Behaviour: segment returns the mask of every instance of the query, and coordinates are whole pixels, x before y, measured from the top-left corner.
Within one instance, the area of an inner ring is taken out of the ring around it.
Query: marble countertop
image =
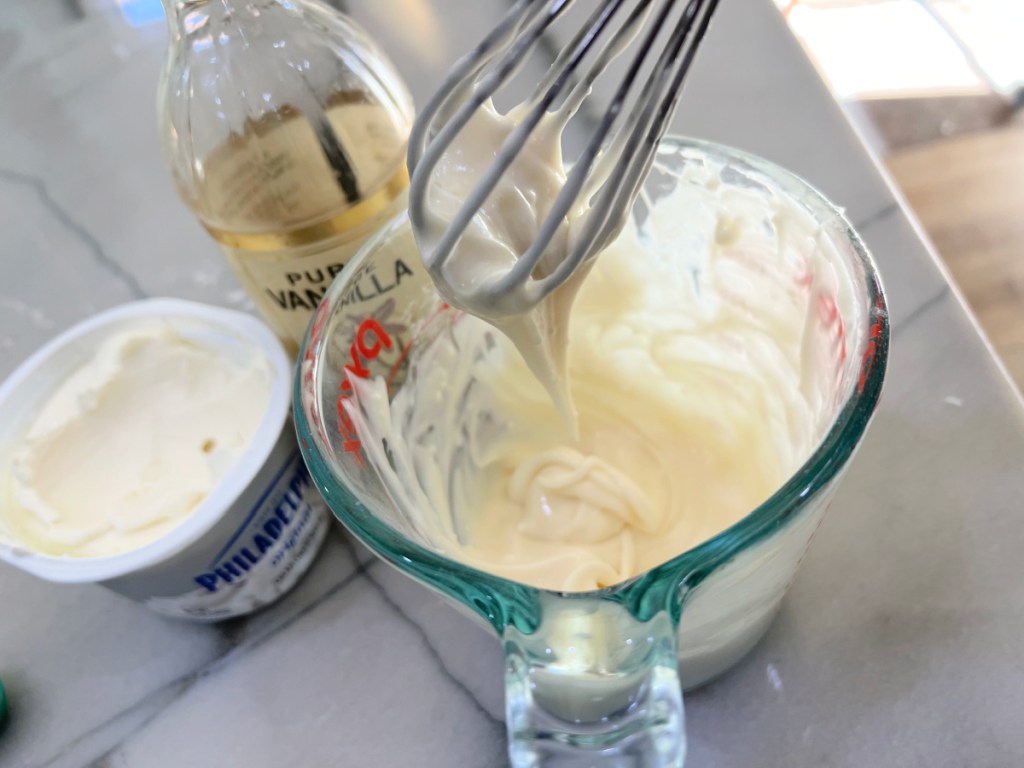
[[[729,674],[686,697],[691,767],[1020,766],[1024,760],[1024,587],[1019,560],[1024,547],[1024,411],[1023,404],[897,197],[768,0],[726,0],[685,91],[679,119],[680,130],[754,151],[804,176],[845,208],[879,262],[892,307],[893,337],[889,377],[879,413],[772,628],[754,651]],[[500,644],[430,593],[357,549],[339,528],[313,569],[289,598],[252,618],[209,627],[164,619],[99,587],[53,585],[0,564],[0,668],[13,717],[0,738],[0,766],[18,768],[81,766],[500,766],[505,760]],[[144,296],[168,295],[247,309],[247,300],[213,244],[175,196],[157,148],[153,95],[166,41],[162,22],[131,27],[110,2],[9,0],[0,23],[0,374],[5,375],[43,341],[98,310]],[[496,18],[504,0],[352,0],[349,8],[385,45],[421,103],[454,58]]]

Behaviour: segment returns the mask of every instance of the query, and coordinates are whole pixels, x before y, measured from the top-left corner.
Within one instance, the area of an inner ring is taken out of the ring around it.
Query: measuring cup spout
[[[626,764],[651,768],[666,768],[683,765],[686,747],[683,703],[677,668],[676,631],[667,611],[662,611],[647,621],[636,620],[622,604],[597,599],[578,599],[550,594],[541,599],[541,621],[535,632],[527,634],[510,624],[504,631],[506,710],[510,755],[514,768],[570,766],[617,766]]]

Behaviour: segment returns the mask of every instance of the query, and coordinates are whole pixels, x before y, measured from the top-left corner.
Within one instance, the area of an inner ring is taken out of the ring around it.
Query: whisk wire
[[[641,100],[646,104],[642,118],[629,134],[629,141],[624,148],[618,164],[623,172],[622,183],[614,183],[609,188],[612,194],[606,205],[606,211],[614,211],[632,201],[641,187],[654,160],[657,144],[663,135],[672,116],[681,93],[681,86],[719,0],[689,0],[683,16],[668,43],[656,66],[659,78],[649,81],[650,93],[641,94]],[[596,216],[596,220],[605,219],[593,244],[598,249],[605,247],[621,230],[622,223],[609,216]],[[633,161],[642,147],[642,162]],[[647,130],[641,130],[646,123]]]
[[[624,110],[638,78],[679,0],[638,0],[625,20],[604,40],[613,19],[628,0],[603,0],[554,61],[519,111],[519,123],[507,135],[487,172],[478,180],[432,251],[422,255],[429,272],[443,283],[442,269],[467,227],[565,89],[583,60],[598,47],[587,69],[573,84],[562,105],[561,126],[579,109],[600,76],[651,19],[605,113],[601,117],[542,222],[533,243],[502,276],[476,288],[475,296],[497,301],[517,291],[532,305],[563,283],[584,261],[606,246],[621,231],[630,208],[654,160],[656,148],[677,105],[681,86],[719,0],[688,0],[651,67],[649,75],[621,126]],[[517,73],[548,28],[573,4],[574,0],[519,0],[479,46],[456,64],[448,78],[420,115],[410,138],[409,167],[413,173],[409,209],[413,227],[421,232],[426,224],[426,200],[430,177],[447,148],[482,106]],[[574,206],[583,209],[581,231],[577,233],[565,258],[544,274],[535,274],[538,264]]]
[[[516,284],[523,284],[523,290],[531,292],[531,300],[539,300],[543,295],[538,293],[548,283],[544,277],[530,285],[524,282],[530,277],[571,207],[579,201],[585,186],[594,176],[594,163],[608,150],[604,147],[607,136],[618,119],[625,102],[651,47],[645,44],[634,58],[629,71],[620,84],[618,90],[587,145],[574,165],[531,246],[503,277],[484,289],[495,295],[507,292]],[[584,95],[614,57],[629,40],[637,24],[645,18],[651,0],[642,0],[602,52],[598,60],[575,90],[585,88]],[[587,200],[591,196],[583,192],[582,199]],[[583,259],[569,258],[577,264]],[[579,103],[572,105],[572,111],[579,107]]]
[[[620,178],[630,170],[639,170],[641,180],[649,169],[649,162],[641,169],[636,169],[635,153],[647,136],[642,126],[650,123],[651,115],[658,102],[655,97],[664,85],[666,67],[672,58],[677,39],[685,38],[688,28],[685,13],[653,67],[651,76],[642,89],[630,118],[600,157],[599,166],[589,178],[591,182],[583,197],[589,202],[596,194],[597,200],[586,215],[583,229],[569,254],[549,275],[539,278],[533,285],[531,300],[538,301],[568,278],[583,261],[606,244],[609,234],[617,234],[625,222],[625,217],[613,217],[609,215],[627,192]],[[607,112],[613,119],[622,111],[631,90],[674,6],[676,0],[664,0],[617,90]],[[690,0],[690,7],[703,1]],[[520,266],[517,261],[509,275]]]
[[[527,103],[532,107],[557,82],[562,81],[575,70],[583,56],[604,30],[611,19],[626,0],[608,0],[599,5],[584,25],[580,27],[569,42],[561,49]],[[577,89],[575,87],[568,98],[572,100]],[[569,111],[574,111],[570,106]]]
[[[411,130],[407,161],[409,172],[414,173],[435,133],[434,124],[440,118],[449,119],[453,110],[451,105],[461,102],[475,87],[475,77],[493,58],[499,54],[508,40],[513,39],[539,6],[538,0],[518,0],[508,11],[502,19],[474,49],[457,60],[440,87],[427,102]],[[530,13],[530,6],[535,6],[534,11]]]
[[[442,87],[421,114],[410,138],[409,167],[415,177],[418,168],[420,178],[430,175],[451,141],[458,135],[480,107],[522,66],[546,29],[571,5],[574,0],[555,0],[548,9],[549,0],[521,0],[500,24],[474,52],[459,62]],[[435,272],[456,244],[462,233],[501,176],[490,171],[485,179],[494,178],[489,189],[478,185],[453,220],[433,253],[423,255],[428,271]],[[428,184],[413,184],[410,189],[409,211],[414,228],[425,225],[425,201]],[[435,133],[433,126],[439,113],[451,100],[442,95],[448,88],[466,98],[451,118]],[[500,58],[496,47],[509,39],[513,41]],[[493,69],[480,80],[475,77],[496,58]],[[515,158],[512,153],[503,164],[506,169]],[[523,142],[528,131],[520,131]]]
[[[424,261],[429,271],[434,272],[443,266],[444,257],[455,247],[465,228],[488,198],[546,113],[548,108],[557,98],[568,80],[571,70],[566,70],[563,76],[555,78],[545,93],[531,99],[535,104],[502,143],[493,163],[461,206],[433,253],[425,255]],[[519,42],[511,48],[508,54],[484,80],[478,90],[443,129],[436,139],[439,144],[446,144],[452,131],[457,134],[472,117],[475,112],[512,74],[523,62],[525,51],[534,46],[546,27],[573,0],[564,0],[552,7],[549,16],[531,27]],[[583,42],[577,55],[570,60],[570,64],[581,59],[597,38],[599,32]],[[430,157],[430,149],[423,160],[431,169],[441,155]],[[621,4],[622,0],[612,0],[616,4]]]

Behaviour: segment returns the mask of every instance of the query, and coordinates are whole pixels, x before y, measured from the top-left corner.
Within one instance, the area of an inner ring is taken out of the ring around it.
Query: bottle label
[[[280,234],[242,236],[210,230],[221,246],[232,269],[264,317],[294,356],[298,350],[312,315],[334,278],[372,234],[404,208],[406,176],[403,169],[401,177],[378,193],[332,219],[302,229]]]
[[[327,97],[320,110],[303,111],[288,105],[246,122],[243,131],[233,134],[193,167],[194,205],[207,230],[221,245],[234,271],[269,323],[294,355],[314,309],[335,275],[375,230],[403,207],[409,177],[404,163],[407,129],[395,111],[358,90],[344,90]]]

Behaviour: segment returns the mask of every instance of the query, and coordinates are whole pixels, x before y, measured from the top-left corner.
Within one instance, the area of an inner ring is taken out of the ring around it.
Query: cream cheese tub
[[[50,582],[96,582],[169,616],[213,621],[245,614],[273,602],[290,589],[315,559],[329,522],[297,449],[289,412],[290,361],[271,330],[246,314],[173,299],[154,299],[121,306],[80,323],[39,350],[0,385],[0,558]]]

